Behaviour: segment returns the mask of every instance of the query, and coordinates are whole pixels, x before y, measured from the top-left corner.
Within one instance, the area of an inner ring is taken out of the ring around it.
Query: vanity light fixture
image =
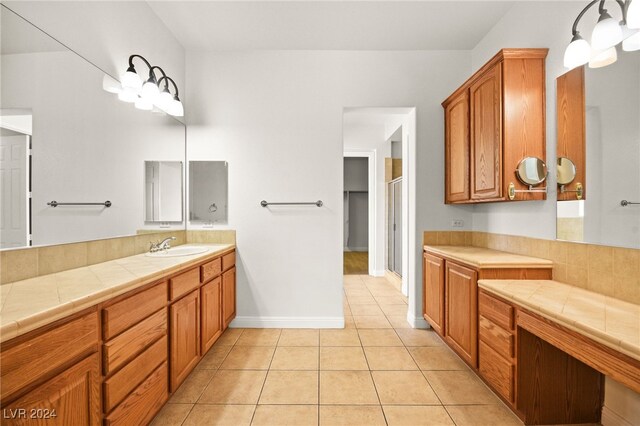
[[[106,74],[103,79],[103,89],[108,92],[117,94],[119,99],[124,102],[133,103],[137,109],[143,110],[162,111],[170,115],[181,117],[184,115],[184,108],[178,96],[178,88],[175,82],[172,78],[168,77],[162,68],[158,66],[152,66],[145,58],[140,55],[134,54],[129,57],[129,65],[126,71],[121,77],[120,83]],[[149,71],[147,79],[143,82],[137,72],[133,60],[137,58],[141,60],[148,67]],[[169,82],[173,86],[174,94],[169,89]],[[155,71],[159,71],[162,76],[158,79]],[[163,82],[165,84],[161,92],[160,88]]]
[[[564,67],[571,69],[588,63],[591,68],[604,67],[617,61],[617,46],[622,41],[622,50],[627,51],[640,50],[640,0],[615,0],[622,12],[622,20],[619,22],[614,19],[605,8],[605,0],[592,0],[578,15],[572,27],[572,40],[565,50],[564,59]],[[593,30],[590,43],[583,38],[577,28],[579,22],[586,12],[599,2],[599,19]]]

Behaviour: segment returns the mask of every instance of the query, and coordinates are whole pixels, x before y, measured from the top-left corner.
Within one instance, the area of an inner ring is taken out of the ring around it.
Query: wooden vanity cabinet
[[[201,350],[204,355],[213,345],[223,332],[222,313],[222,278],[219,276],[201,287],[201,294],[200,298],[201,304]]]
[[[548,49],[503,49],[473,75],[442,104],[445,111],[445,203],[471,203],[509,201],[508,188],[511,183],[516,190],[529,189],[516,178],[515,171],[518,164],[526,156],[534,156],[544,160],[546,156],[545,127],[545,60]],[[515,194],[515,200],[538,200],[547,198],[545,193],[520,193]]]
[[[473,366],[477,366],[477,274],[475,270],[466,267],[452,262],[446,262],[445,273],[445,322],[446,326],[443,335],[445,340],[458,354],[464,361]]]
[[[198,362],[201,354],[200,347],[200,294],[198,290],[195,290],[171,305],[170,308],[170,318],[171,328],[170,335],[171,371],[171,379],[170,377],[171,391],[173,392],[179,387]]]
[[[234,265],[231,269],[223,273],[222,278],[222,308],[223,326],[225,330],[236,315],[236,269]]]
[[[431,325],[434,330],[440,335],[444,335],[445,330],[444,326],[445,322],[444,314],[445,310],[445,296],[445,276],[444,259],[424,252],[423,257],[424,285],[423,298],[423,316]]]

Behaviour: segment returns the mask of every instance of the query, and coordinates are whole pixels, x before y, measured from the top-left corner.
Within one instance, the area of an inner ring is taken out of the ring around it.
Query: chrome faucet
[[[176,240],[176,237],[169,237],[159,242],[150,242],[150,252],[152,253],[160,251],[167,250],[171,248],[170,243],[170,241],[175,240]]]

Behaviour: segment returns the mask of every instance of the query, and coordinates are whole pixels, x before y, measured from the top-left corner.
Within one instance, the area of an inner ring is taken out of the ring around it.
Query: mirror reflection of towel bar
[[[47,205],[52,207],[63,206],[90,206],[94,205],[108,207],[106,208],[111,207],[112,203],[112,202],[108,200],[104,202],[98,203],[73,203],[65,202],[67,203],[59,202],[58,202],[54,200],[52,201],[47,203]]]
[[[640,202],[631,202],[627,200],[622,200],[620,203],[621,206],[625,207],[629,205],[640,205]]]
[[[320,200],[313,202],[268,202],[264,200],[262,200],[260,204],[262,207],[266,207],[270,205],[315,205],[318,207],[322,207],[324,203]]]

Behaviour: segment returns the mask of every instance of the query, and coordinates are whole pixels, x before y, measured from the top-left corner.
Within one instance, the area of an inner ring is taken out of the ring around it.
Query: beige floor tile
[[[259,404],[318,404],[318,373],[309,371],[269,371],[259,400]]]
[[[240,328],[228,328],[218,339],[214,345],[215,346],[233,346],[236,342],[244,330]]]
[[[407,305],[406,301],[400,296],[374,296],[374,298],[379,305]]]
[[[187,417],[193,406],[193,404],[177,404],[169,403],[164,406],[156,416],[150,426],[180,426]]]
[[[315,329],[283,329],[278,342],[278,346],[319,346],[319,330]]]
[[[370,370],[418,370],[418,367],[405,347],[365,347],[364,349]]]
[[[407,348],[421,370],[466,370],[467,368],[466,364],[446,346],[436,346],[432,347],[413,347]]]
[[[443,345],[443,343],[433,330],[419,329],[412,329],[400,329],[396,330],[400,338],[406,346],[438,346]]]
[[[375,405],[380,403],[369,371],[320,371],[320,404],[333,405]]]
[[[270,367],[271,370],[318,370],[319,362],[319,347],[277,347]]]
[[[214,376],[216,372],[215,370],[194,370],[186,379],[173,395],[170,400],[171,403],[195,403],[203,392]]]
[[[353,314],[348,303],[345,303],[343,306],[343,315],[348,316],[352,316]],[[369,305],[372,306],[376,306],[374,305]]]
[[[371,295],[366,286],[362,286],[364,287],[355,288],[351,287],[352,288],[346,288],[345,291],[347,298],[354,297],[371,297]]]
[[[255,409],[255,405],[215,405],[197,404],[193,409],[183,424],[183,426],[200,426],[204,425],[211,426],[249,426]]]
[[[380,287],[368,286],[368,288],[372,296],[377,297],[386,297],[399,296],[401,293],[396,290],[392,288],[386,288]]]
[[[522,422],[510,411],[502,404],[494,405],[478,405],[456,406],[447,406],[446,408],[450,415],[458,426],[482,426],[491,424],[505,426],[521,426]]]
[[[403,316],[406,318],[407,315],[408,305],[402,305],[394,304],[396,305],[391,305],[379,304],[380,308],[385,315],[390,316]]]
[[[218,369],[232,348],[232,346],[214,346],[205,354],[203,358],[196,367],[196,369]]]
[[[332,406],[320,406],[320,426],[385,426],[386,424],[382,410],[380,406]]]
[[[274,347],[235,346],[229,353],[219,368],[224,369],[260,369],[265,370],[269,368],[275,349]]]
[[[497,404],[499,401],[474,373],[467,371],[424,371],[425,376],[444,405],[473,404]]]
[[[357,328],[392,328],[385,316],[378,315],[380,316],[353,316]]]
[[[245,329],[241,336],[237,339],[236,345],[249,346],[276,346],[281,333],[281,329]]]
[[[258,405],[255,412],[251,426],[318,426],[318,405]]]
[[[365,296],[347,296],[348,302],[351,305],[358,304],[362,304],[377,305],[376,301],[375,300],[372,295],[369,295]]]
[[[403,346],[403,344],[393,329],[360,329],[358,332],[361,342],[363,346]]]
[[[403,328],[405,329],[412,328],[410,324],[407,322],[407,318],[405,314],[404,316],[387,316],[388,321],[390,322],[393,328]]]
[[[328,329],[326,330],[320,330],[320,346],[361,346],[360,340],[356,329]]]
[[[320,370],[369,370],[365,356],[362,347],[322,347],[320,350]]]
[[[440,404],[440,401],[427,381],[420,371],[374,371],[372,374],[378,395],[382,404],[405,405]]]
[[[216,374],[207,387],[198,401],[198,404],[204,403],[223,404],[257,404],[267,372],[268,371],[246,370],[218,370]]]
[[[384,315],[382,311],[378,305],[368,304],[350,304],[352,315],[357,316],[381,315]]]
[[[383,409],[389,426],[444,426],[455,425],[445,409],[441,406],[384,406]],[[489,422],[484,425],[499,425],[499,423],[493,422]]]
[[[346,316],[345,314],[345,329],[355,329],[355,323],[353,319],[353,316]]]

